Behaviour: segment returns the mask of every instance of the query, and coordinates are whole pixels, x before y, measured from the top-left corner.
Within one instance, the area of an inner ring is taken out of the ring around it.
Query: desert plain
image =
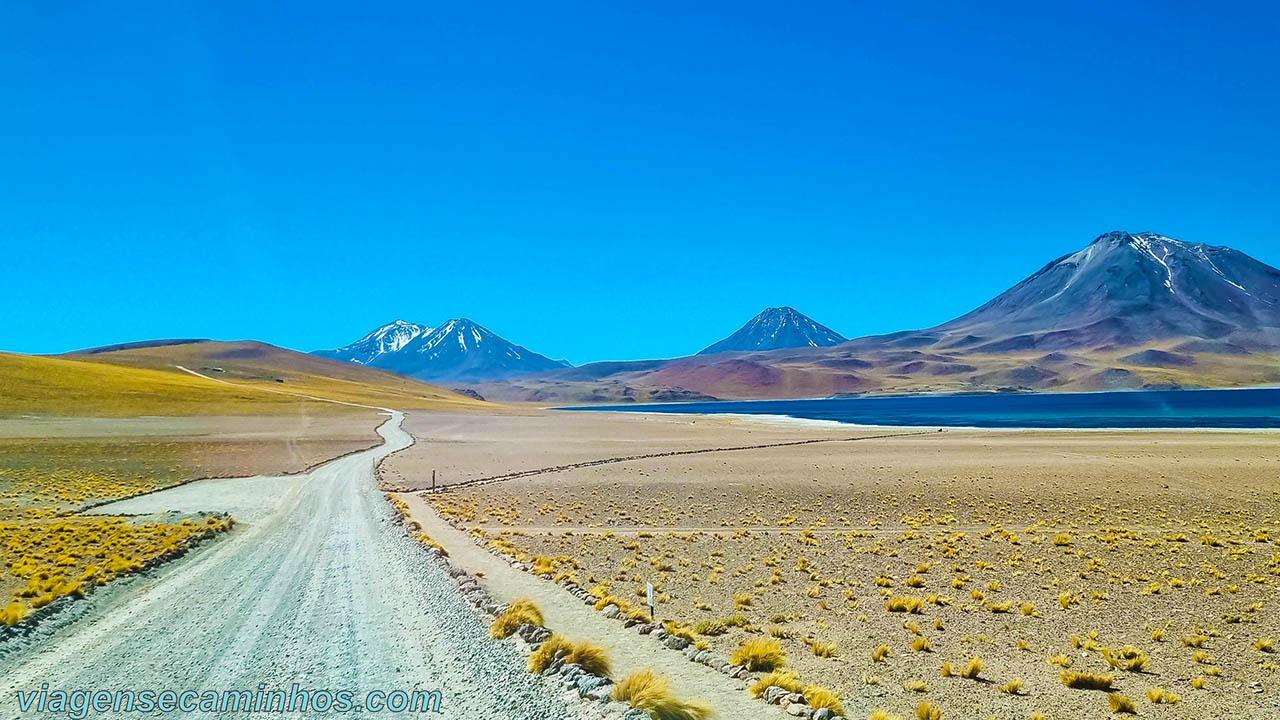
[[[949,718],[1109,717],[1115,707],[1156,718],[1275,718],[1280,712],[1276,672],[1277,584],[1280,580],[1280,436],[1271,431],[1051,431],[873,428],[726,416],[657,415],[529,409],[522,413],[417,413],[405,423],[418,443],[381,463],[382,488],[405,498],[418,518],[436,512],[493,553],[520,560],[549,582],[578,584],[626,614],[645,615],[645,584],[656,586],[656,618],[718,656],[729,656],[746,641],[775,642],[784,657],[777,669],[836,693],[848,717],[866,717],[877,709],[908,718],[925,702]]]

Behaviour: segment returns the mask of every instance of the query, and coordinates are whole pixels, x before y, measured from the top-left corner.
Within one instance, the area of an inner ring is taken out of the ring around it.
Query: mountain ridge
[[[845,342],[846,338],[789,306],[768,307],[729,336],[701,350],[697,355],[706,355],[722,352],[768,350],[803,347],[825,347]]]
[[[491,380],[570,367],[568,363],[554,360],[509,341],[468,318],[453,318],[434,328],[399,320],[375,329],[356,342],[336,349],[315,351],[314,355],[367,365],[424,380],[443,380],[458,381]]]
[[[1150,232],[1111,231],[1098,236],[1085,247],[1056,258],[989,301],[950,320],[928,328],[861,337],[826,347],[738,350],[657,361],[590,363],[569,371],[554,371],[483,390],[488,398],[515,400],[527,397],[627,401],[651,390],[699,393],[727,399],[810,397],[840,394],[911,392],[1080,391],[1123,388],[1248,386],[1280,383],[1280,271],[1230,247],[1185,242]]]

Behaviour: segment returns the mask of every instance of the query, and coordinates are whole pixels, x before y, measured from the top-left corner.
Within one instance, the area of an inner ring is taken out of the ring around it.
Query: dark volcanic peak
[[[699,355],[733,351],[750,351],[808,347],[825,347],[843,343],[847,339],[790,307],[785,306],[767,308],[730,336],[702,350]]]
[[[374,330],[354,343],[332,350],[315,351],[315,355],[366,365],[373,364],[376,359],[384,355],[397,352],[418,337],[432,332],[433,328],[398,319]]]
[[[1108,232],[1080,251],[1059,258],[978,309],[926,332],[944,345],[963,345],[974,352],[1134,345],[1152,340],[1187,337],[1215,339],[1244,334],[1265,345],[1273,344],[1280,328],[1280,271],[1231,248],[1183,242],[1152,233],[1133,233]]]
[[[451,319],[434,328],[398,320],[375,330],[351,345],[332,351],[319,351],[315,354],[368,365],[424,379],[489,380],[536,373],[566,367],[567,363],[553,360],[508,341],[469,319]]]

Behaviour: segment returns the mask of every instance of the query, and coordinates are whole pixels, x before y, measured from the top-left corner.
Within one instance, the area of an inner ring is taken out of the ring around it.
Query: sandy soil
[[[477,527],[512,552],[556,559],[556,566],[587,586],[603,583],[617,596],[632,599],[648,579],[660,586],[660,614],[691,624],[743,614],[754,627],[705,638],[723,655],[749,634],[774,628],[801,678],[838,689],[852,718],[881,706],[905,717],[923,699],[942,707],[947,717],[1022,717],[1038,710],[1053,719],[1107,714],[1103,693],[1068,689],[1059,682],[1063,661],[1076,671],[1114,674],[1114,687],[1137,703],[1142,716],[1275,718],[1280,714],[1275,654],[1261,649],[1278,635],[1280,434],[1265,432],[958,431],[851,441],[842,438],[897,432],[760,423],[749,419],[550,413],[528,418],[413,418],[425,442],[386,462],[384,483],[421,489],[435,467],[446,483],[634,455],[821,439],[820,443],[661,457],[535,473],[493,484],[459,488],[425,498],[464,528]],[[1115,655],[1130,644],[1148,659],[1142,671],[1111,670],[1102,649]],[[942,664],[963,665],[973,656],[984,660],[983,681],[941,677]],[[920,614],[888,612],[885,597],[916,596],[925,601]],[[1155,704],[1146,699],[1149,688],[1166,688],[1181,696],[1178,704]],[[873,663],[870,650],[883,643],[891,647],[887,660]],[[817,657],[811,647],[833,642],[834,657]],[[1012,679],[1024,680],[1018,694],[999,691]],[[903,688],[912,679],[928,684],[923,694]],[[915,638],[926,638],[930,651],[913,651]]]
[[[204,481],[104,506],[98,512],[117,514],[212,510],[231,511],[244,525],[225,538],[155,572],[117,582],[76,605],[77,622],[42,622],[34,635],[10,641],[0,648],[1,706],[6,716],[17,717],[15,690],[33,690],[46,682],[53,688],[209,689],[286,689],[294,682],[311,689],[439,689],[443,694],[442,717],[537,719],[570,715],[557,693],[523,669],[524,661],[510,644],[485,639],[485,628],[457,594],[453,584],[391,520],[390,508],[373,487],[373,467],[380,457],[411,442],[396,416],[379,430],[388,442],[376,449],[342,458],[302,476]]]

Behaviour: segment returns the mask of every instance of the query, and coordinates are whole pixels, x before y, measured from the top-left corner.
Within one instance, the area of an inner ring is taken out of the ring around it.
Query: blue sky
[[[1097,3],[752,3],[726,3],[382,3],[371,9],[346,3],[8,4],[0,28],[0,90],[8,108],[0,116],[0,236],[5,264],[0,349],[43,353],[155,337],[254,338],[302,350],[340,345],[397,316],[429,324],[464,315],[531,349],[575,362],[689,354],[729,333],[765,306],[790,304],[848,336],[934,325],[978,305],[1055,258],[1112,229],[1151,230],[1189,241],[1228,245],[1280,266],[1280,45],[1274,35],[1279,12],[1267,4]]]

